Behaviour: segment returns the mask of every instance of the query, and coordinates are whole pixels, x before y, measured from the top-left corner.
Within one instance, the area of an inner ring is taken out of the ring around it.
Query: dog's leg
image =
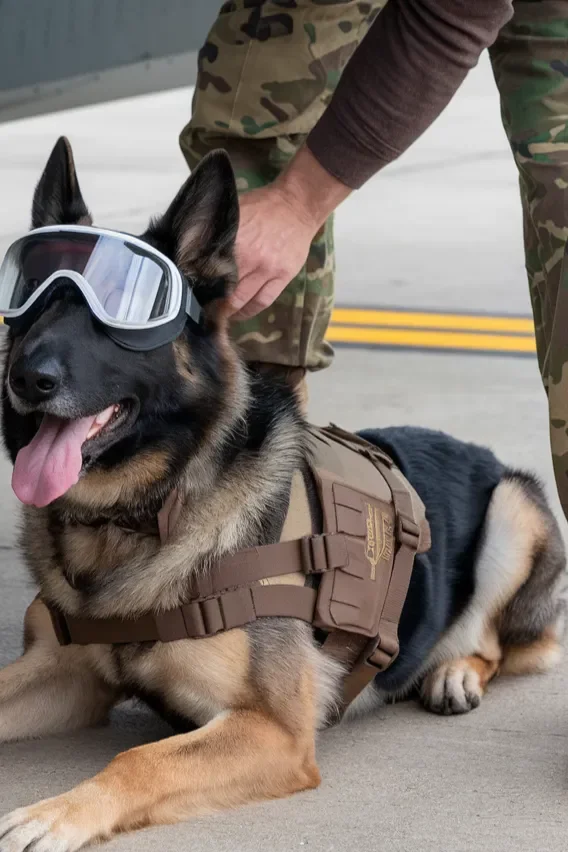
[[[261,711],[252,709],[228,711],[197,731],[133,749],[118,756],[100,773],[67,793],[15,811],[0,821],[0,849],[4,852],[21,852],[28,848],[43,852],[71,852],[98,838],[107,838],[116,832],[158,824],[175,822],[219,809],[237,806],[249,802],[283,797],[296,792],[318,786],[321,779],[315,762],[314,731],[304,730],[300,733]]]
[[[93,669],[85,649],[80,647],[59,647],[47,610],[40,601],[36,599],[28,609],[25,621],[25,652],[22,657],[0,671],[0,742],[38,737],[88,726],[101,721],[117,698],[117,694],[103,682]]]
[[[564,624],[560,629],[557,624],[553,624],[543,630],[541,636],[530,643],[523,645],[515,645],[509,646],[505,649],[503,663],[500,670],[500,674],[526,675],[547,672],[559,663],[563,655],[563,650],[560,641]]]
[[[475,565],[475,586],[473,595],[462,613],[435,647],[421,691],[423,703],[429,710],[446,715],[466,712],[478,706],[488,683],[498,672],[519,673],[546,671],[561,658],[560,642],[565,618],[564,605],[559,594],[558,584],[565,567],[564,545],[557,525],[538,484],[522,474],[508,474],[493,492],[483,530],[482,542]]]
[[[487,685],[497,672],[499,667],[499,660],[493,659],[487,659],[479,655],[472,655],[444,663],[426,676],[421,686],[421,698],[425,707],[433,712],[445,715],[462,714],[476,708],[479,704],[484,693]]]

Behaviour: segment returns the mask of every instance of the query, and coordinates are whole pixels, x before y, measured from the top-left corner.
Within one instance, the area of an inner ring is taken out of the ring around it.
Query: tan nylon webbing
[[[310,623],[313,619],[317,590],[308,587],[284,586],[259,586],[243,587],[204,601],[190,603],[160,615],[151,614],[127,621],[118,619],[81,619],[70,616],[60,620],[51,610],[55,629],[60,642],[64,644],[122,644],[150,641],[170,642],[191,638],[205,638],[219,632],[243,626],[263,617],[294,617]]]

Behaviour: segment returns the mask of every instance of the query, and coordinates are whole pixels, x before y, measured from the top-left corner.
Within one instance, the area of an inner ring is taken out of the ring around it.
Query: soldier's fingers
[[[254,283],[247,284],[247,290],[251,293],[251,297],[247,302],[243,302],[240,308],[233,312],[231,319],[237,321],[248,319],[256,315],[270,306],[286,286],[288,282],[284,279],[271,279],[264,284],[264,279],[255,276],[248,276],[255,279]],[[260,289],[253,293],[252,288],[257,287],[260,282]],[[238,288],[240,290],[242,281]],[[234,302],[231,302],[234,308]]]
[[[247,304],[252,300],[258,291],[265,284],[265,278],[259,274],[259,270],[255,268],[250,273],[246,274],[240,279],[236,288],[229,298],[229,302],[232,314],[236,313],[244,309]]]

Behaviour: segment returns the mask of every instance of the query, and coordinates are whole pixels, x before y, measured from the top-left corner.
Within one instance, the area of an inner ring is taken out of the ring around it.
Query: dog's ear
[[[182,187],[164,215],[153,221],[143,238],[151,242],[173,260],[185,276],[196,278],[195,295],[203,307],[214,300],[225,300],[236,283],[237,277],[234,248],[239,216],[238,196],[233,171],[227,154],[220,149],[206,155]]]
[[[34,193],[32,209],[32,228],[60,224],[73,224],[90,225],[92,219],[83,199],[76,174],[71,146],[66,137],[60,137],[54,147]]]

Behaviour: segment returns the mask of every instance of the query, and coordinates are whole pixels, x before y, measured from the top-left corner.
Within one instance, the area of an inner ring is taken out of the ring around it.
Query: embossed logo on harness
[[[366,503],[366,542],[365,555],[371,566],[371,579],[375,581],[376,575],[376,567],[379,561],[383,558],[390,561],[393,553],[393,526],[389,517],[377,508]]]

